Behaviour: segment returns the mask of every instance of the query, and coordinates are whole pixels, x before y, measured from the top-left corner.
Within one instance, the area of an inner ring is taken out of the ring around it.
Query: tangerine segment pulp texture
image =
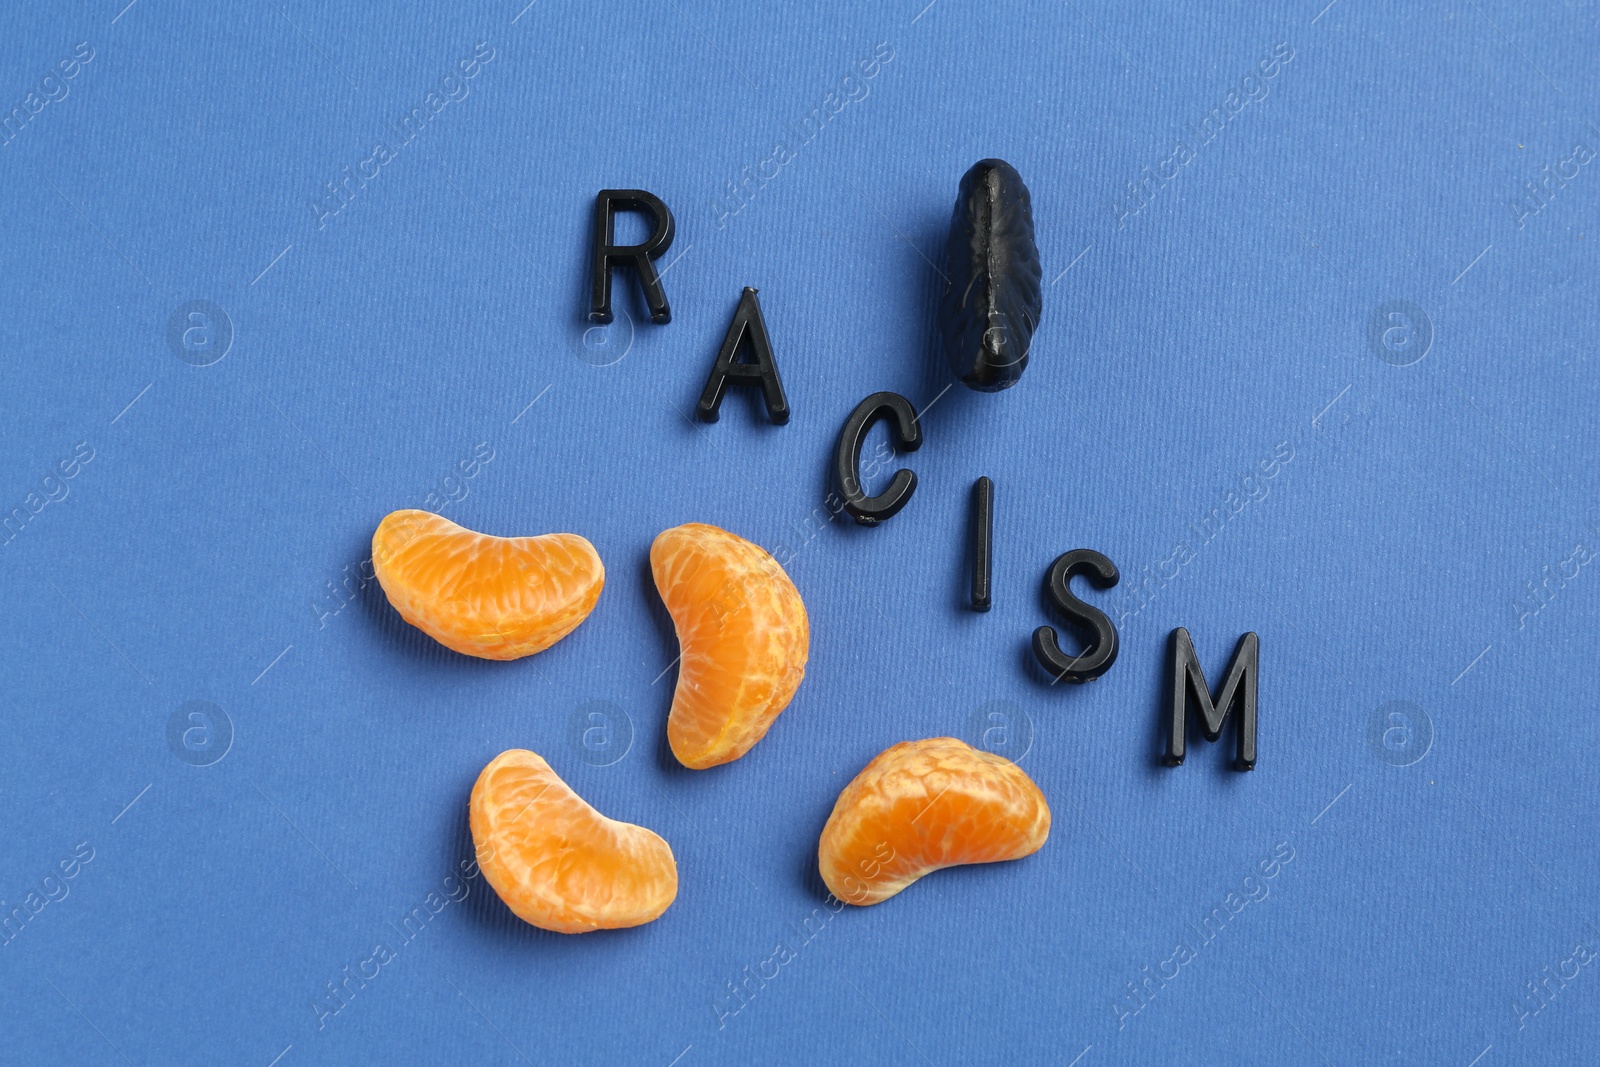
[[[824,882],[837,899],[856,905],[870,905],[886,900],[930,872],[950,866],[1018,859],[1039,850],[1048,836],[1052,815],[1038,786],[1012,762],[948,737],[898,743],[874,758],[841,793],[823,830],[819,848],[819,867]]]
[[[681,653],[677,684],[668,720],[668,740],[675,757],[688,768],[703,769],[740,758],[763,737],[779,713],[788,705],[803,678],[809,650],[809,621],[798,590],[779,564],[760,546],[712,525],[691,523],[663,531],[651,545],[650,560],[655,583],[675,626]]]
[[[607,818],[578,796],[538,754],[516,748],[500,754],[482,770],[470,798],[470,824],[479,866],[491,886],[516,915],[534,926],[562,934],[642,925],[659,917],[674,900],[679,886],[675,860],[669,845],[650,829]]]
[[[409,509],[392,512],[379,525],[372,542],[374,571],[391,604],[405,620],[455,652],[487,659],[511,660],[542,651],[575,629],[593,609],[604,584],[604,568],[593,546],[580,535],[561,533],[530,537],[499,537],[468,530],[439,515]]]

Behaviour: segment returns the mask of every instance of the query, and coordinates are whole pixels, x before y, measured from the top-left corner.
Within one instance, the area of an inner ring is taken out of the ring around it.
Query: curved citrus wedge
[[[820,837],[819,865],[822,878],[835,897],[850,904],[869,905],[888,899],[928,873],[950,866],[1018,859],[1039,850],[1049,834],[1051,815],[1041,790],[1016,764],[951,737],[898,743],[877,756],[842,791]]]
[[[681,653],[677,683],[666,730],[673,755],[688,768],[703,769],[738,759],[760,740],[793,696],[804,675],[809,647],[809,621],[798,591],[780,565],[763,548],[715,526],[691,523],[663,531],[654,541],[649,554],[655,583],[675,626]]]
[[[374,571],[391,604],[406,621],[458,653],[494,660],[517,659],[545,649],[575,629],[593,609],[604,583],[604,568],[593,546],[581,536],[564,533],[507,538],[474,532],[436,514],[409,509],[392,512],[379,524],[372,541]]]
[[[675,859],[667,842],[647,828],[606,818],[576,794],[538,754],[516,748],[500,754],[482,770],[470,798],[470,824],[479,866],[490,885],[517,916],[535,926],[558,933],[577,933],[642,925],[659,917],[674,900],[679,886]]]

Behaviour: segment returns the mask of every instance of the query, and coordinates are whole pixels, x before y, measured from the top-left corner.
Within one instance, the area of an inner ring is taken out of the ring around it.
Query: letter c
[[[835,476],[844,500],[844,507],[860,525],[872,526],[893,516],[908,503],[917,486],[917,475],[909,469],[898,469],[887,489],[877,496],[866,496],[860,480],[861,453],[868,430],[879,419],[893,416],[892,433],[898,448],[906,452],[916,451],[923,443],[920,423],[913,407],[902,395],[882,390],[869,396],[854,409],[841,430],[835,451]]]

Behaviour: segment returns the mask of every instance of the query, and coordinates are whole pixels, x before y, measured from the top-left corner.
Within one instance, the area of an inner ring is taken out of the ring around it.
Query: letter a
[[[699,418],[706,422],[717,422],[727,384],[760,385],[770,421],[781,426],[789,421],[790,412],[755,288],[745,287],[697,407]],[[739,352],[747,337],[751,359],[745,363],[738,360]]]

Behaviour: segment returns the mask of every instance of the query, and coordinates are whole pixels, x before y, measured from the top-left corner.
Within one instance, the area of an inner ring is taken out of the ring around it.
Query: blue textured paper
[[[1600,997],[1595,699],[1600,598],[1597,46],[1594,6],[1484,0],[1149,6],[1082,0],[1040,4],[455,3],[415,11],[346,3],[75,0],[0,14],[0,389],[5,746],[0,747],[0,1059],[20,1064],[624,1063],[1539,1064],[1592,1062]],[[676,644],[646,567],[654,534],[686,520],[717,523],[783,554],[812,617],[811,665],[796,699],[749,756],[708,773],[682,770],[664,746]],[[890,743],[940,734],[1018,755],[1054,811],[1050,841],[1027,861],[938,873],[881,906],[833,913],[815,871],[815,841],[840,787]],[[525,926],[471,876],[465,800],[480,768],[506,747],[534,748],[601,811],[660,831],[680,863],[680,897],[660,921],[636,930],[564,938]],[[581,532],[609,568],[598,609],[571,637],[529,661],[489,664],[448,653],[399,621],[363,570],[373,527],[395,507],[430,507],[488,533]],[[947,223],[961,173],[986,155],[1010,160],[1030,184],[1045,271],[1045,313],[1021,384],[997,396],[952,387],[932,331]],[[1261,636],[1260,764],[1247,775],[1193,731],[1184,767],[1158,766],[1165,635],[1187,626],[1214,682],[1242,632]],[[838,426],[864,395],[898,390],[924,411],[925,447],[903,460],[921,479],[910,506],[877,530],[830,518],[827,467]],[[1049,561],[1077,546],[1102,550],[1122,568],[1119,588],[1089,597],[1119,620],[1120,661],[1092,686],[1048,686],[1027,650]],[[664,274],[674,321],[651,326],[634,284],[619,276],[611,329],[584,321],[592,197],[603,187],[647,187],[677,214]],[[757,286],[795,417],[770,427],[751,391],[735,390],[713,427],[688,418],[743,285]],[[997,483],[993,612],[964,610],[967,496],[980,474]]]

